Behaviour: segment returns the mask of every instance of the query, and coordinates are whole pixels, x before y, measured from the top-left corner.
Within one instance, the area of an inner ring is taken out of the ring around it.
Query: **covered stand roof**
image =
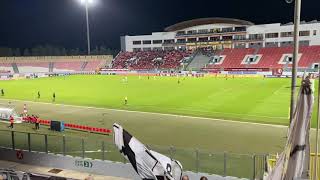
[[[212,18],[202,18],[185,21],[175,24],[166,28],[165,27],[165,31],[169,32],[173,31],[177,31],[188,28],[201,25],[214,24],[229,24],[246,26],[250,26],[254,25],[254,23],[247,21],[238,19],[228,18],[223,18],[216,17]]]

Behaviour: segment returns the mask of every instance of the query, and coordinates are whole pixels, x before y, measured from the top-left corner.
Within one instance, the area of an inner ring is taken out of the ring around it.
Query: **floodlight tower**
[[[86,20],[87,36],[87,52],[89,56],[91,53],[90,37],[90,31],[89,16],[89,5],[93,4],[94,0],[80,0],[81,4],[83,4],[85,6],[86,16]]]

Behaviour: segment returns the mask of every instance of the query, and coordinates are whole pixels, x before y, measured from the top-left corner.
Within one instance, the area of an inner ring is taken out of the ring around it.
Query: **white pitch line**
[[[168,114],[164,113],[148,112],[139,111],[127,110],[118,109],[104,108],[95,107],[87,106],[72,105],[64,104],[56,104],[44,102],[38,102],[26,100],[6,99],[0,99],[1,100],[5,100],[13,102],[16,101],[21,102],[25,102],[37,104],[53,105],[58,106],[72,107],[90,109],[105,110],[121,112],[137,113],[146,114],[161,115],[165,116],[178,117],[184,118],[199,119],[215,121],[226,122],[230,122],[234,123],[245,124],[256,125],[273,127],[282,128],[288,128],[288,126],[282,125],[278,125],[262,123],[248,122],[239,121],[222,119],[213,118],[201,117],[190,116],[182,115]]]

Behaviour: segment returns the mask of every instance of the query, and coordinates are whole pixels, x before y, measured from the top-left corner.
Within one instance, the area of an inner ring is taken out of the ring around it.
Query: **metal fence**
[[[120,153],[115,145],[111,142],[104,141],[99,139],[73,137],[22,132],[5,130],[0,130],[0,146],[8,148],[31,151],[67,155],[78,157],[104,160],[108,160],[116,162],[122,162],[126,163],[126,161]],[[172,147],[150,146],[148,148],[178,160],[181,162],[185,171],[201,172],[210,174],[214,174],[224,176],[231,176],[250,179],[263,179],[264,170],[266,169],[266,155],[257,155],[239,154],[223,152],[222,153],[212,152],[194,149],[183,149]]]

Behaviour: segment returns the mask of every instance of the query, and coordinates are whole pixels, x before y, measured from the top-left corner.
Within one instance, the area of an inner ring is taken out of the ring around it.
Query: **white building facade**
[[[155,32],[150,35],[145,35],[131,36],[127,35],[120,38],[121,44],[121,50],[130,52],[135,51],[165,50],[180,49],[195,49],[201,47],[212,47],[213,49],[234,48],[251,48],[274,47],[284,47],[293,45],[293,23],[283,24],[277,23],[256,25],[250,22],[238,19],[222,18],[202,18],[183,22],[167,27],[164,32]],[[312,21],[310,22],[301,22],[300,31],[300,45],[309,46],[316,45],[320,45],[320,22],[316,21]]]

